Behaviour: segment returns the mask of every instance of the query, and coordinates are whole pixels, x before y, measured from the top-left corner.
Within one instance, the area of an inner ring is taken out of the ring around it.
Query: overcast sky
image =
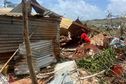
[[[40,4],[49,9],[59,14],[72,19],[76,19],[78,17],[82,19],[82,20],[97,19],[101,18],[105,18],[108,10],[112,12],[115,15],[119,15],[126,14],[126,0],[37,0]],[[7,0],[17,4],[21,2],[21,0]],[[3,0],[0,0],[0,6],[2,6],[3,2]]]

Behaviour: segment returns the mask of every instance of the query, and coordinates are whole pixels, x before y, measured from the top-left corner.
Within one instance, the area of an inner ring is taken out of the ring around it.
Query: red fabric
[[[90,39],[86,33],[82,33],[81,35],[81,39],[85,40],[87,42],[85,43],[90,43]]]
[[[123,67],[121,65],[117,64],[118,65],[114,65],[112,68],[113,74],[117,76],[121,76],[123,73]]]

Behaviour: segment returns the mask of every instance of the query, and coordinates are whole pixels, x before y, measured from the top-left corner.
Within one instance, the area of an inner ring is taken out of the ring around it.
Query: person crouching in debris
[[[86,33],[82,33],[81,36],[81,40],[80,44],[84,44],[82,45],[89,43],[89,45],[91,41],[90,40],[90,39]]]

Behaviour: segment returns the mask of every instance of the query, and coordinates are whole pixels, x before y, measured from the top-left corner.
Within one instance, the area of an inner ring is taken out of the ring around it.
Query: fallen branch
[[[104,73],[106,71],[104,70],[98,73],[96,73],[92,75],[84,77],[81,77],[78,79],[82,80],[86,79],[91,78]]]
[[[38,74],[36,77],[40,79],[47,78],[49,76],[53,75],[54,74],[54,70],[53,72],[45,73]]]

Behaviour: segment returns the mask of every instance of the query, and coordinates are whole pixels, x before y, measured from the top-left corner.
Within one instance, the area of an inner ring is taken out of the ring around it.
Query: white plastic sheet
[[[51,81],[49,84],[76,84],[76,81],[78,80],[74,79],[72,76],[74,73],[71,72],[74,72],[76,69],[77,67],[75,61],[68,61],[68,62],[61,63],[56,65],[56,67],[55,67],[55,77],[54,80]],[[75,74],[74,76],[78,74]],[[71,73],[72,73],[72,74]]]
[[[4,77],[0,72],[0,84],[9,84],[6,78],[7,77]]]

